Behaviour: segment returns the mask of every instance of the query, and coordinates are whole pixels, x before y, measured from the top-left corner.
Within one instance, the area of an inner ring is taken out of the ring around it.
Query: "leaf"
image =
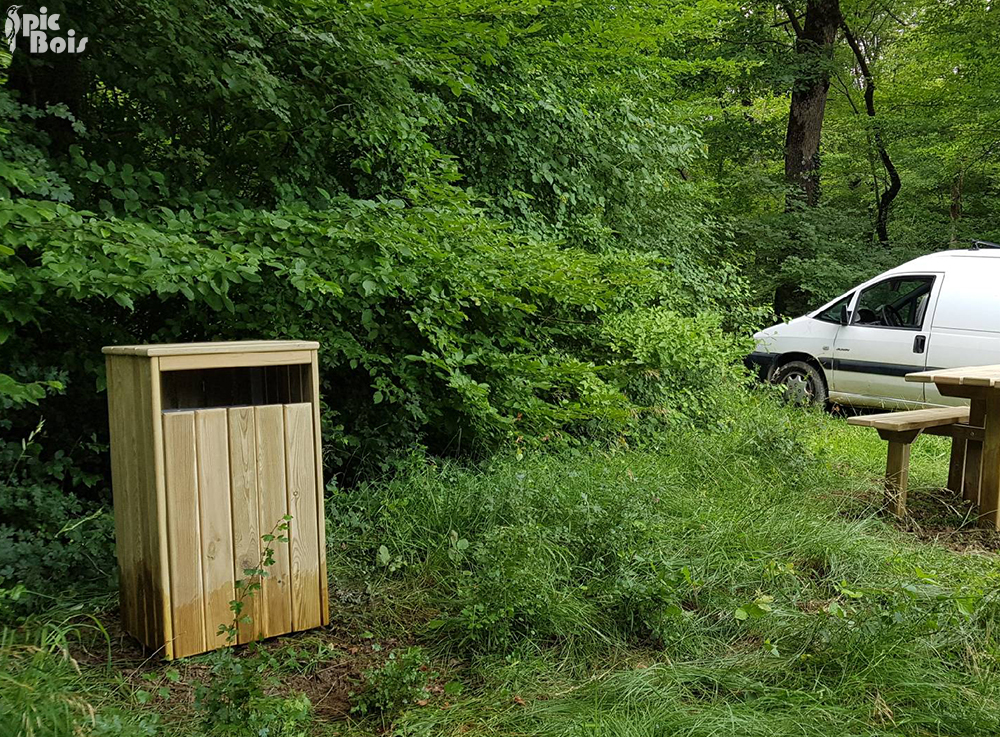
[[[391,561],[391,556],[389,550],[386,545],[381,545],[378,550],[378,561],[380,565],[387,566]]]

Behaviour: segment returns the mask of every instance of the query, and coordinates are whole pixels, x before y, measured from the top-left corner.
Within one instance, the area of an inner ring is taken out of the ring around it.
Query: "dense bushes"
[[[508,8],[485,7],[451,18],[417,2],[316,4],[194,3],[183,16],[171,2],[147,0],[123,8],[112,2],[58,4],[67,25],[100,38],[115,54],[5,56],[0,74],[0,222],[6,235],[0,253],[0,431],[14,452],[43,417],[47,424],[17,474],[0,471],[0,534],[11,543],[0,568],[0,588],[22,579],[32,588],[106,576],[108,475],[102,345],[257,338],[319,339],[327,470],[350,482],[414,447],[456,455],[699,420],[745,347],[722,332],[752,320],[747,288],[718,256],[727,238],[685,172],[704,153],[697,131],[672,117],[663,101],[620,94],[656,71],[665,90],[672,84],[669,65],[646,54],[647,45],[682,38],[693,19],[631,38],[619,48],[623,76],[609,75],[602,49],[606,33],[590,21],[621,12],[597,4],[587,10],[529,2]],[[17,506],[41,494],[47,501],[30,515]],[[86,535],[97,554],[78,550],[73,536]],[[58,519],[87,520],[64,533]],[[567,48],[567,55],[550,54],[554,42]]]

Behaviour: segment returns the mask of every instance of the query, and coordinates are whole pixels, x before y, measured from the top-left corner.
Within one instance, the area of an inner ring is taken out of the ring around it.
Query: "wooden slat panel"
[[[220,408],[195,411],[195,416],[201,543],[201,564],[204,595],[204,627],[206,646],[209,650],[227,644],[226,634],[218,634],[219,626],[231,624],[234,617],[229,604],[235,598],[233,562],[234,558],[231,508],[227,410]]]
[[[973,366],[917,372],[906,376],[907,381],[942,384],[949,385],[1000,387],[1000,365],[986,365],[984,366]]]
[[[168,599],[169,592],[165,535],[166,515],[162,492],[162,480],[156,471],[161,467],[159,397],[155,359],[108,355],[107,360],[109,418],[117,552],[120,570],[120,597],[123,624],[126,630],[148,647],[168,658],[174,656],[169,641],[171,634]]]
[[[135,445],[137,439],[129,427],[133,414],[129,405],[133,390],[132,358],[108,356],[106,363],[111,447],[114,516],[116,537],[116,552],[120,575],[120,610],[124,628],[132,635],[143,639],[136,614],[138,607],[136,544],[133,538],[137,518],[138,496],[137,482],[138,472],[135,455]]]
[[[314,460],[316,471],[316,496],[319,543],[321,613],[321,622],[323,626],[329,624],[328,578],[327,574],[325,518],[324,499],[325,490],[323,474],[322,439],[320,405],[320,390],[318,364],[318,353],[313,350],[309,371],[310,398],[313,413]]]
[[[244,571],[258,567],[260,555],[260,536],[258,512],[256,440],[253,406],[228,409],[229,446],[235,578],[248,581]],[[245,643],[257,640],[261,632],[261,597],[260,593],[247,596],[241,593],[243,604],[241,618],[249,617],[251,622],[239,624],[238,643]]]
[[[319,526],[317,518],[315,456],[314,451],[312,405],[308,403],[285,404],[285,447],[288,508],[291,515],[289,541],[291,568],[292,612],[292,626],[295,631],[320,626],[321,620],[319,537]]]
[[[255,426],[259,507],[259,528],[263,534],[270,533],[288,512],[286,495],[284,445],[284,414],[282,405],[255,406]],[[291,601],[289,576],[290,570],[288,545],[276,540],[269,544],[274,551],[274,564],[268,568],[268,576],[264,578],[261,594],[263,613],[261,625],[265,637],[286,633],[291,630]]]
[[[240,353],[234,352],[215,354],[172,355],[160,357],[160,371],[170,371],[197,369],[258,366],[269,366],[308,363],[311,352],[304,350],[294,350],[290,351]]]
[[[149,442],[146,473],[149,478],[150,489],[153,496],[151,509],[155,510],[155,524],[151,527],[156,537],[156,558],[154,562],[154,580],[152,586],[157,615],[155,641],[148,644],[161,648],[165,659],[174,659],[172,620],[170,606],[169,563],[166,497],[164,473],[163,437],[161,385],[159,371],[159,358],[147,359],[149,371],[150,401],[145,413],[145,422],[148,426]]]
[[[107,346],[102,349],[102,353],[110,355],[153,356],[184,355],[257,352],[297,350],[315,350],[320,346],[316,341],[276,340],[259,340],[255,341],[233,341],[135,345],[125,346]]]
[[[139,512],[141,542],[139,548],[138,583],[138,597],[141,604],[144,641],[150,647],[159,648],[164,641],[164,617],[163,592],[158,580],[161,569],[157,498],[156,464],[154,454],[155,433],[153,429],[154,423],[159,423],[159,415],[153,415],[153,384],[155,376],[149,359],[138,359],[133,361],[134,379],[134,419],[130,430],[135,436],[136,457],[139,467]]]
[[[168,548],[170,568],[171,603],[174,637],[174,655],[180,657],[205,651],[203,604],[203,591],[200,560],[200,524],[198,506],[198,476],[196,462],[195,424],[193,412],[163,412],[164,466],[166,484]]]
[[[969,407],[943,407],[936,408],[858,416],[849,418],[847,423],[855,426],[872,427],[883,430],[904,431],[929,428],[967,422],[969,417]]]

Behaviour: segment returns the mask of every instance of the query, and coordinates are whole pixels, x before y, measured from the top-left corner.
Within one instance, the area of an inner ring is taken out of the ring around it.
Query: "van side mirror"
[[[844,326],[848,325],[850,321],[849,314],[848,310],[846,305],[842,305],[840,309],[839,320],[840,324]]]

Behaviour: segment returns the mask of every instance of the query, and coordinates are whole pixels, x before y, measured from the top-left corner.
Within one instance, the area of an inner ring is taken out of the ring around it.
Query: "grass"
[[[899,525],[879,515],[885,447],[876,434],[822,414],[787,411],[750,397],[717,426],[654,436],[640,447],[598,447],[496,460],[477,469],[414,457],[391,479],[331,495],[328,504],[328,556],[334,624],[330,629],[282,639],[237,659],[265,694],[233,734],[258,734],[247,725],[266,724],[269,735],[465,735],[994,735],[1000,720],[997,674],[997,570],[991,538],[961,525],[964,511],[935,490],[945,479],[948,448],[939,438],[921,438],[914,447],[911,480],[917,519]],[[48,709],[56,726],[33,734],[70,734],[65,725],[83,725],[78,734],[188,734],[219,729],[219,720],[193,706],[193,682],[233,684],[232,668],[205,656],[170,665],[147,662],[110,628],[106,635],[74,618],[46,631],[37,623],[6,634],[0,652],[0,734],[17,734],[18,712]],[[289,697],[304,690],[313,707],[304,718]],[[378,709],[349,714],[364,689]],[[72,661],[84,643],[103,651]]]

